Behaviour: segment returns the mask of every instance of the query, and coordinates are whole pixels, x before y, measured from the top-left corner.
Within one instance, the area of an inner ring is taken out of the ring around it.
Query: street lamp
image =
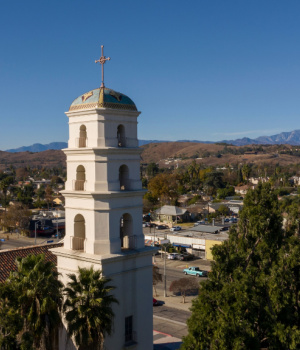
[[[56,230],[57,240],[59,240],[58,229],[58,211],[56,207]]]
[[[167,244],[165,244],[161,245],[162,249],[163,247],[165,251],[164,258],[164,297],[167,297],[166,290],[166,254]]]
[[[35,223],[35,245],[36,245],[37,231],[36,233],[37,227],[37,225],[40,221],[41,225],[43,223],[39,220],[38,219]]]

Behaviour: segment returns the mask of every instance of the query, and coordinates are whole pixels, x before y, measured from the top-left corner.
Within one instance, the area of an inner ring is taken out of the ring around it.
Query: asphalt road
[[[180,308],[170,307],[163,305],[153,307],[153,329],[159,332],[168,334],[174,337],[182,339],[182,337],[187,335],[188,331],[186,323],[191,314],[191,312]],[[170,260],[166,259],[166,294],[169,298],[173,294],[169,290],[171,282],[180,278],[188,278],[193,279],[199,282],[206,280],[206,277],[202,277],[188,276],[184,275],[183,270],[186,266],[197,266],[202,269],[210,271],[210,262],[201,259],[197,259],[192,261],[186,261]],[[155,263],[159,268],[159,272],[163,274],[164,272],[164,256],[156,255],[155,258]],[[157,293],[161,296],[164,295],[164,282],[159,282],[156,286]],[[160,296],[156,299],[160,300]]]
[[[7,233],[1,233],[0,236],[1,239],[4,239],[4,242],[0,240],[0,250],[11,249],[30,246],[35,244],[35,239],[33,236],[32,238],[20,236],[18,238],[18,235],[14,233],[13,234]],[[44,237],[37,237],[36,242],[36,244],[40,244],[45,243],[50,240],[53,240],[53,242],[57,242],[57,240],[58,239],[49,237],[50,238]]]
[[[162,305],[153,307],[153,329],[159,332],[168,334],[174,337],[179,338],[186,336],[188,332],[186,323],[191,314],[191,312],[168,307]]]
[[[210,264],[207,260],[197,259],[190,261],[186,261],[172,260],[166,259],[166,289],[167,293],[168,293],[171,282],[179,279],[185,277],[189,278],[194,279],[199,282],[203,281],[207,279],[206,277],[202,277],[188,276],[184,275],[183,270],[184,269],[189,266],[196,266],[204,270],[210,270]],[[159,272],[164,275],[164,258],[164,254],[162,256],[157,254],[154,258],[154,264],[159,267]],[[164,283],[157,283],[156,289],[160,292],[164,290]],[[163,282],[165,277],[163,276]]]

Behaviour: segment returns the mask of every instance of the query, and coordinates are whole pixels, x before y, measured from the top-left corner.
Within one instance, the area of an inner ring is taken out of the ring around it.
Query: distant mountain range
[[[295,131],[287,132],[282,132],[282,133],[270,136],[261,136],[257,138],[253,139],[247,138],[246,137],[241,139],[220,141],[226,143],[230,143],[237,146],[242,146],[252,144],[259,144],[266,145],[271,144],[281,144],[300,145],[300,130],[293,130]]]
[[[281,144],[300,145],[300,130],[295,130],[290,132],[282,132],[282,133],[270,136],[261,136],[257,138],[252,139],[245,137],[240,139],[232,140],[224,140],[217,142],[210,141],[188,140],[179,140],[175,142],[185,142],[210,143],[226,143],[238,146],[243,146],[253,144],[271,145],[274,144]],[[10,152],[12,153],[29,151],[30,152],[39,152],[52,149],[53,150],[60,150],[69,146],[66,142],[53,142],[45,145],[37,143],[30,146],[24,146],[19,148],[6,150],[6,152]],[[170,142],[171,141],[157,140],[139,140],[139,144],[140,146],[152,143]]]
[[[41,152],[47,150],[60,150],[68,147],[68,144],[65,142],[54,142],[47,144],[43,144],[37,143],[30,146],[23,146],[19,148],[13,149],[9,149],[5,151],[7,152],[15,153],[20,152],[27,152],[25,151],[34,152]]]

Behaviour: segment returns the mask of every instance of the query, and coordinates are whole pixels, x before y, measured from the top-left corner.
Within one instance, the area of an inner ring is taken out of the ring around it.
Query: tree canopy
[[[62,304],[62,284],[58,279],[58,274],[53,263],[45,261],[44,255],[29,255],[25,258],[17,258],[16,262],[17,266],[17,272],[11,272],[9,279],[5,283],[0,285],[0,343],[1,349],[46,349],[53,349],[54,343],[57,342],[57,330],[61,323],[59,310]]]
[[[300,339],[300,247],[298,234],[292,230],[283,230],[282,219],[276,194],[271,189],[270,184],[259,184],[256,190],[249,191],[244,201],[244,207],[241,213],[238,227],[231,229],[228,240],[221,245],[214,246],[212,250],[215,261],[212,265],[212,270],[207,281],[201,284],[199,296],[193,303],[191,317],[188,321],[189,333],[184,339],[181,349],[186,350],[260,349],[264,348],[272,350],[299,349]]]
[[[113,323],[114,314],[112,310],[112,304],[118,302],[110,292],[116,288],[108,284],[111,280],[101,276],[102,272],[98,270],[83,268],[78,268],[78,277],[74,274],[69,274],[70,281],[64,290],[66,298],[63,307],[67,324],[67,330],[69,335],[74,337],[75,342],[79,350],[89,349],[90,350],[102,350],[104,338],[106,334],[111,334]]]

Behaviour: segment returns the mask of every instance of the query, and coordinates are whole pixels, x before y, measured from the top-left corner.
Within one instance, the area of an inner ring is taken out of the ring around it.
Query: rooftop
[[[49,249],[63,246],[63,243],[57,243],[53,244],[46,244],[34,246],[25,247],[13,249],[1,250],[0,253],[0,283],[3,283],[8,278],[11,271],[16,271],[17,269],[15,262],[17,257],[24,258],[30,254],[37,255],[44,254],[46,261],[50,261],[57,265],[57,257],[53,253],[49,251]]]
[[[138,111],[134,103],[129,97],[121,93],[115,91],[111,89],[103,87],[105,88],[98,88],[85,93],[76,98],[72,103],[69,110],[70,111],[86,109],[95,108],[107,108]]]

